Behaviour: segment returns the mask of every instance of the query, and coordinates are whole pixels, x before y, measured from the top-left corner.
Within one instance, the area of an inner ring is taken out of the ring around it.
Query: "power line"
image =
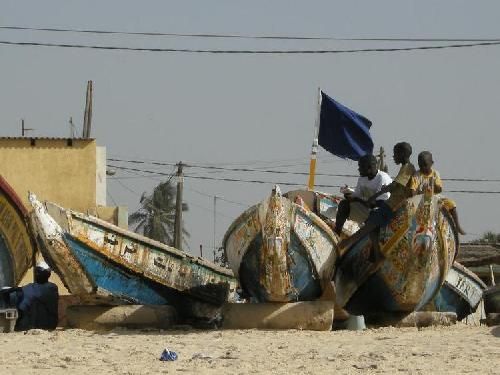
[[[280,174],[288,174],[304,176],[309,176],[308,172],[285,171],[279,170],[248,168],[242,168],[220,167],[212,165],[208,166],[204,165],[188,164],[183,164],[187,168],[194,168],[218,170],[237,172],[250,172]],[[171,166],[177,164],[166,162],[152,162],[135,160],[131,160],[108,158],[108,161],[122,162],[138,164],[151,164],[163,166]],[[462,182],[500,182],[500,179],[462,178],[440,178],[445,181]],[[316,173],[315,176],[332,177],[341,177],[358,178],[360,175],[350,174],[334,174]]]
[[[189,175],[185,174],[184,177],[187,178],[207,180],[221,181],[232,182],[251,183],[266,184],[276,184],[286,186],[302,186],[306,183],[284,182],[269,181],[259,180],[248,180],[233,178],[222,178],[203,176],[199,176]],[[446,190],[446,192],[455,193],[487,194],[500,194],[500,191],[491,191],[469,190]],[[108,165],[109,167],[126,170],[139,171],[147,173],[166,175],[164,173],[155,171],[142,170],[134,168],[121,167],[121,166]],[[314,186],[325,188],[339,188],[344,185],[317,184]]]
[[[208,33],[176,33],[154,32],[137,32],[123,31],[103,30],[87,29],[65,28],[47,28],[35,27],[13,26],[0,26],[0,29],[8,30],[27,31],[61,32],[64,33],[76,33],[104,35],[108,34],[115,35],[152,36],[210,38],[247,39],[295,40],[320,40],[343,41],[366,41],[370,42],[374,41],[381,42],[489,42],[500,41],[500,38],[392,38],[388,37],[374,38],[366,38],[358,37],[352,38],[334,37],[283,35],[268,35],[246,34],[230,34]]]
[[[248,204],[227,199],[219,195],[215,195],[202,192],[199,191],[195,189],[185,187],[186,190],[189,190],[201,195],[204,196],[212,198],[216,197],[221,200],[226,202],[234,204],[245,207],[250,207],[250,205]]]
[[[432,50],[486,46],[492,46],[499,45],[500,41],[469,43],[462,43],[433,46],[399,47],[397,48],[374,48],[352,49],[324,49],[302,50],[256,50],[234,49],[199,49],[177,48],[155,48],[133,47],[105,46],[74,44],[66,44],[42,42],[22,42],[0,41],[0,44],[6,45],[23,46],[34,46],[49,47],[70,48],[89,49],[123,51],[152,52],[200,53],[215,54],[265,54],[269,55],[274,54],[343,54],[360,53],[383,52],[400,52],[422,50]]]

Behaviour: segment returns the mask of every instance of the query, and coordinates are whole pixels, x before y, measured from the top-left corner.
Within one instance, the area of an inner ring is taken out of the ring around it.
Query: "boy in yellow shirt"
[[[438,194],[442,192],[443,185],[439,174],[436,170],[432,168],[434,162],[433,161],[432,153],[428,151],[422,151],[418,156],[419,171],[411,178],[410,187],[413,195],[422,194],[426,191],[430,191],[431,194]],[[460,225],[456,208],[456,203],[451,199],[443,197],[441,200],[442,205],[450,214],[454,220],[457,231],[462,235],[466,234]]]

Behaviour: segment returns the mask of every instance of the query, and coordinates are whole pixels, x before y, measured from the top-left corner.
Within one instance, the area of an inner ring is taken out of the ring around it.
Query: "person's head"
[[[365,177],[372,178],[377,175],[378,169],[377,164],[377,160],[375,156],[371,154],[367,154],[363,156],[358,160],[358,168],[359,174],[361,177]]]
[[[433,164],[433,160],[432,153],[428,151],[423,151],[419,153],[418,158],[418,162],[419,168],[421,172],[427,175],[431,173]]]
[[[44,261],[40,262],[36,265],[34,274],[35,280],[36,283],[41,284],[47,283],[49,279],[51,274],[51,270],[49,266]]]
[[[410,144],[406,142],[399,142],[394,146],[393,151],[393,158],[395,163],[398,164],[403,164],[409,162],[410,157],[412,153],[412,148]]]

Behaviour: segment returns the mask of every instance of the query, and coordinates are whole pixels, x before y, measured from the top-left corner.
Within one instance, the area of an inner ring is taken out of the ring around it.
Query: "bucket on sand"
[[[0,333],[4,333],[13,332],[18,317],[18,313],[16,309],[14,308],[10,308],[12,309],[0,309]]]

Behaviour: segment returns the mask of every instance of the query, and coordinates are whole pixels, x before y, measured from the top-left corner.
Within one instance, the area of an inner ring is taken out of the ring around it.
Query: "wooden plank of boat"
[[[275,186],[269,198],[248,209],[234,221],[227,231],[223,241],[226,256],[230,267],[239,279],[243,289],[255,302],[285,302],[315,300],[323,293],[323,284],[332,278],[337,257],[336,246],[337,239],[328,225],[304,204],[297,204],[281,194],[279,187]]]
[[[492,286],[483,291],[484,305],[485,310],[486,314],[500,313],[500,284],[498,285]]]
[[[12,188],[4,178],[0,176],[0,287],[17,285],[22,279],[27,270],[31,267],[35,244],[32,239],[31,232],[28,223],[28,213],[21,200]]]
[[[434,297],[444,282],[455,257],[458,245],[458,238],[451,218],[447,212],[441,208],[439,196],[416,196],[408,200],[396,213],[390,224],[381,228],[380,239],[381,256],[373,260],[370,238],[365,237],[343,254],[336,271],[335,282],[337,290],[336,301],[339,306],[354,314],[361,314],[371,311],[409,312],[420,309]]]
[[[463,265],[470,268],[473,267],[489,266],[491,264],[495,264],[500,265],[500,244],[480,244],[462,243],[460,246],[460,251],[457,256],[457,260]]]
[[[141,304],[175,304],[185,297],[219,306],[226,301],[233,298],[237,284],[231,271],[161,243],[123,229],[93,217],[62,208],[49,202],[44,205],[31,194],[30,201],[33,207],[33,219],[34,225],[43,243],[42,250],[46,258],[54,267],[69,290],[75,294],[95,293],[101,289],[113,295]]]
[[[455,261],[446,278],[445,282],[433,300],[422,309],[425,310],[431,310],[439,312],[455,312],[459,321],[467,316],[475,312],[482,298],[486,286],[478,276],[468,269],[459,263]]]
[[[222,313],[223,319],[222,324],[222,328],[227,329],[295,329],[325,331],[330,331],[332,328],[334,313],[334,308],[333,301],[300,301],[302,302],[284,303],[228,303],[223,306]]]

